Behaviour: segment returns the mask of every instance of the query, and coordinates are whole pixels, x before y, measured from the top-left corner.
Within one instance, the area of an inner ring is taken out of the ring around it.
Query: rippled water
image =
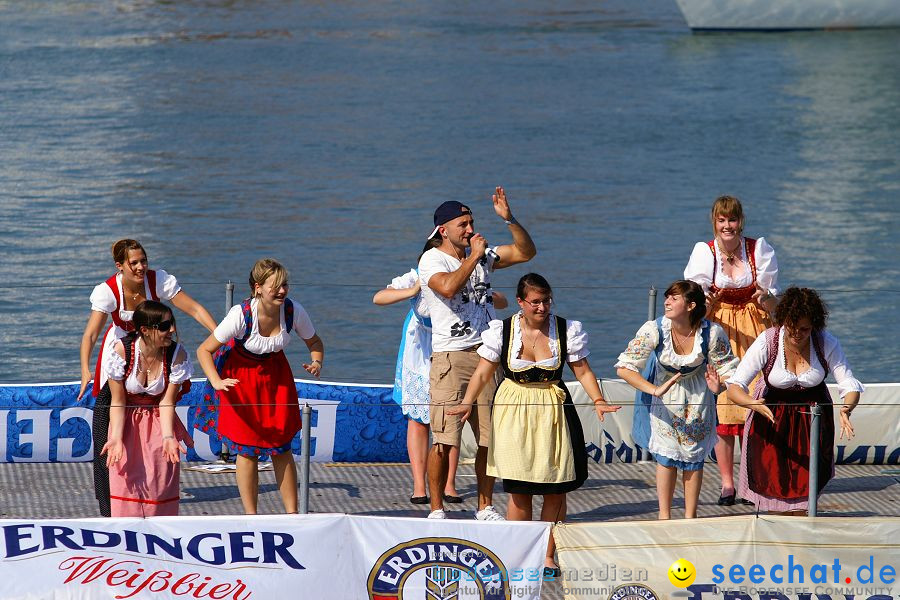
[[[614,358],[646,316],[647,288],[679,278],[694,241],[709,239],[708,208],[716,194],[733,192],[745,201],[748,235],[765,235],[778,250],[783,282],[823,288],[832,309],[831,323],[861,380],[900,381],[900,363],[892,355],[900,334],[897,228],[900,224],[900,31],[691,35],[672,0],[467,3],[425,1],[301,3],[265,1],[0,2],[0,382],[68,381],[79,377],[78,344],[89,309],[90,288],[113,272],[108,245],[123,236],[142,240],[155,267],[169,270],[219,318],[224,310],[224,281],[233,279],[242,298],[248,269],[259,256],[276,255],[292,269],[293,296],[307,307],[327,347],[326,379],[388,383],[405,308],[372,306],[372,293],[411,266],[431,228],[431,212],[444,199],[462,199],[475,208],[478,227],[492,243],[509,239],[488,201],[494,185],[506,186],[515,213],[539,244],[533,264],[498,272],[495,284],[508,293],[527,269],[544,273],[554,285],[559,314],[586,321],[597,373],[611,375]],[[182,339],[194,347],[204,338],[198,325],[179,314]]]

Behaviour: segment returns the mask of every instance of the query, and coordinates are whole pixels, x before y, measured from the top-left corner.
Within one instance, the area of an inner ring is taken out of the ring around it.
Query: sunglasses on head
[[[170,330],[174,323],[172,319],[168,319],[153,325],[150,325],[151,328],[156,329],[161,332],[166,332]]]

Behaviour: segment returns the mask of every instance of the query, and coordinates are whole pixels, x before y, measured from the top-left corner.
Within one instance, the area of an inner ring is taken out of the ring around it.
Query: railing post
[[[817,516],[817,502],[818,480],[819,476],[818,467],[820,449],[819,444],[820,419],[822,408],[818,403],[814,403],[811,408],[810,446],[809,477],[808,516],[813,517]]]
[[[656,319],[656,311],[657,291],[654,286],[651,285],[648,295],[648,321],[652,321]]]
[[[227,314],[230,310],[234,304],[233,300],[234,290],[234,283],[230,280],[228,280],[225,286],[225,313]]]
[[[298,509],[300,514],[308,514],[309,510],[310,453],[311,421],[312,409],[307,402],[303,407],[302,412],[302,431],[301,448],[299,505]]]

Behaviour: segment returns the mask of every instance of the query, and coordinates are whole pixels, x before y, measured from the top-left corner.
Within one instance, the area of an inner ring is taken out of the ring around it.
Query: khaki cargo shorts
[[[444,409],[461,404],[468,384],[481,358],[473,348],[464,351],[436,352],[431,357],[430,383],[430,421],[433,443],[459,447],[463,425],[459,415],[447,415]],[[493,380],[488,383],[479,395],[468,419],[478,445],[488,447],[491,437],[491,408],[499,377],[499,368]]]

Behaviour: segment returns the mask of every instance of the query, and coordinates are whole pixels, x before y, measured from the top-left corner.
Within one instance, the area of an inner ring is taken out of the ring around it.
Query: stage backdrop
[[[406,421],[391,397],[392,387],[340,383],[296,381],[301,403],[309,403],[313,409],[311,423],[311,460],[322,462],[394,462],[407,460],[405,441]],[[90,460],[92,453],[91,423],[94,400],[91,396],[76,400],[79,383],[0,385],[0,462],[73,462]],[[853,416],[857,436],[852,440],[836,440],[836,456],[839,463],[900,465],[900,384],[870,384]],[[623,404],[623,409],[599,424],[589,399],[577,383],[568,383],[584,426],[589,457],[596,462],[635,462],[649,458],[631,439],[633,389],[622,381],[613,380],[601,382],[609,402]],[[195,444],[186,459],[206,461],[215,459],[221,445],[214,436],[193,428],[195,408],[203,401],[203,380],[197,380],[176,409],[192,433]],[[467,427],[463,448],[464,456],[474,456],[474,441]],[[300,455],[300,434],[293,442],[294,454]],[[839,401],[832,386],[832,395]]]

